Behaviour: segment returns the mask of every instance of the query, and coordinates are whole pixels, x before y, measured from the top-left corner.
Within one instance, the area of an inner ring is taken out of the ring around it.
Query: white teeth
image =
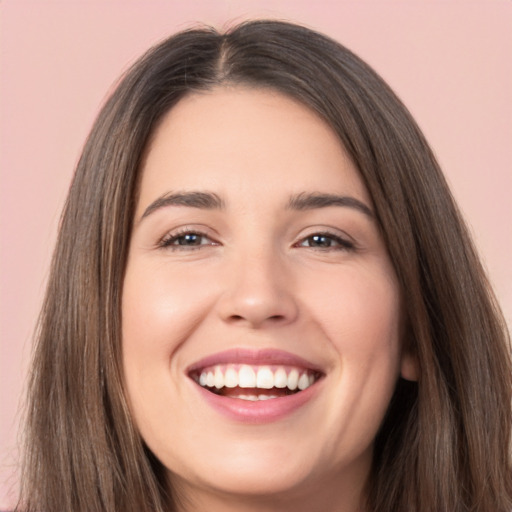
[[[226,370],[226,372],[224,376],[224,385],[229,388],[233,388],[237,386],[238,386],[239,377],[238,374],[234,368],[230,367]]]
[[[215,371],[214,378],[215,388],[220,389],[225,386],[224,385],[224,376],[220,368],[221,367],[217,367]]]
[[[301,390],[305,390],[316,382],[316,376],[312,373],[296,368],[288,368],[282,367],[272,368],[269,366],[255,367],[245,364],[238,367],[235,365],[216,365],[207,370],[206,369],[193,377],[200,386],[205,387],[215,388],[219,390],[223,388],[249,388],[270,389],[275,388],[282,389],[287,388],[292,391]],[[252,395],[248,399],[243,393],[240,397],[243,399],[253,400]]]
[[[298,383],[298,388],[301,390],[303,390],[309,387],[309,378],[307,374],[305,373],[303,373],[300,377]]]
[[[275,374],[274,375],[274,386],[281,389],[286,387],[288,383],[288,377],[285,372],[284,368],[278,368]]]
[[[246,395],[242,394],[237,396],[233,396],[233,398],[235,398],[250,401],[268,400],[269,399],[279,398],[278,396],[274,395],[257,395],[259,396],[253,395]]]
[[[288,375],[287,386],[290,390],[294,390],[298,388],[299,373],[296,369],[292,369]]]
[[[266,389],[270,389],[274,387],[274,377],[273,373],[269,367],[263,367],[258,369],[257,375],[256,386],[257,388]]]
[[[256,387],[256,375],[254,371],[251,366],[245,365],[241,365],[239,372],[239,387],[244,388],[252,388]]]

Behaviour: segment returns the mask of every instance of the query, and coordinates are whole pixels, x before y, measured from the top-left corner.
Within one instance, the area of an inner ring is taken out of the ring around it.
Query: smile
[[[237,421],[261,423],[276,420],[294,411],[308,403],[316,394],[319,382],[326,375],[319,367],[293,354],[276,350],[257,350],[235,349],[212,355],[198,362],[188,369],[187,374],[204,400],[217,411]]]
[[[235,398],[254,401],[272,399],[290,395],[304,390],[313,385],[319,377],[318,372],[295,367],[279,366],[253,366],[245,364],[239,365],[231,364],[227,365],[217,365],[202,369],[200,373],[195,373],[191,376],[199,385],[208,390],[219,395]]]

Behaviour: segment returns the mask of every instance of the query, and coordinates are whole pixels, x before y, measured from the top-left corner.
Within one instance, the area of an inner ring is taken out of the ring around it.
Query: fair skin
[[[371,464],[372,444],[401,371],[406,378],[415,378],[413,361],[401,353],[402,320],[399,288],[372,209],[372,202],[358,174],[330,127],[310,110],[280,93],[236,86],[186,96],[164,117],[153,137],[144,162],[124,284],[122,305],[123,361],[127,392],[134,420],[145,442],[166,468],[183,511],[240,512],[260,511],[355,512],[359,510],[364,486]],[[285,391],[298,386],[291,374],[302,376],[304,390]],[[246,382],[240,375],[242,368],[255,374]],[[264,373],[271,376],[272,390],[264,382]]]

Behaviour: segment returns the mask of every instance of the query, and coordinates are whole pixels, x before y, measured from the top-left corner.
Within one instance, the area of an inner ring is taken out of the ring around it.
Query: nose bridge
[[[293,280],[286,264],[286,257],[268,241],[257,245],[251,244],[244,250],[234,250],[231,258],[226,262],[227,266],[226,278],[222,295],[219,301],[219,312],[224,320],[233,323],[245,324],[254,328],[267,323],[276,324],[287,324],[296,318],[298,310],[293,291]]]

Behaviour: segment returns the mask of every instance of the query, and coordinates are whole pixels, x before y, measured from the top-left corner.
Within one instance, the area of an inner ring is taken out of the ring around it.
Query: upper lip
[[[207,356],[189,366],[186,371],[188,374],[199,371],[204,368],[222,364],[245,364],[257,366],[263,365],[290,366],[312,370],[323,374],[322,367],[295,354],[286,351],[274,349],[258,349],[236,348],[215,353]]]

